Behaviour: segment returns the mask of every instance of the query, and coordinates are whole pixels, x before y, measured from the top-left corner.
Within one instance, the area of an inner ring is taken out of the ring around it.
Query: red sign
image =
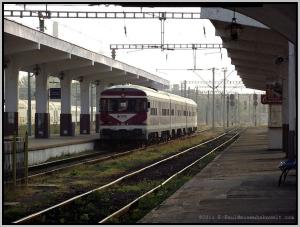
[[[273,81],[275,82],[270,82],[266,84],[266,95],[261,95],[261,103],[264,104],[282,104],[282,84],[278,81]]]
[[[268,98],[267,95],[261,95],[261,103],[264,104],[282,104],[282,98],[275,97],[271,98]]]

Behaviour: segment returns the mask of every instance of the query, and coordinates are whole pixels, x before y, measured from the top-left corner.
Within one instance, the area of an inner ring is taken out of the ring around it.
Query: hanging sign
[[[261,103],[264,104],[282,104],[282,83],[278,82],[280,81],[277,81],[273,82],[268,82],[266,85],[266,93],[265,95],[261,95]]]
[[[49,91],[50,95],[50,99],[61,99],[61,88],[50,88]]]

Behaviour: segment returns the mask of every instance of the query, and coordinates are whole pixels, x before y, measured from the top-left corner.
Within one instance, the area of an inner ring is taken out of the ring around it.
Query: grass
[[[143,165],[173,154],[184,149],[200,143],[205,140],[209,139],[223,132],[222,128],[214,131],[208,131],[203,134],[190,138],[175,140],[166,144],[153,146],[133,153],[128,155],[119,157],[111,160],[107,160],[93,165],[82,165],[49,175],[34,178],[29,181],[30,185],[43,184],[54,184],[59,187],[53,187],[48,189],[47,192],[51,194],[51,200],[46,199],[43,195],[44,189],[32,187],[21,188],[17,187],[7,191],[7,185],[3,186],[5,190],[4,199],[5,202],[15,201],[20,202],[24,213],[21,212],[16,214],[15,219],[37,211],[38,211],[37,207],[47,207],[72,196],[72,195],[81,193],[109,182],[112,178],[137,168]],[[12,207],[6,208],[4,218],[7,219],[7,216],[13,217],[10,212],[14,213]],[[34,207],[32,201],[37,201]]]
[[[56,210],[51,211],[43,216],[31,221],[30,223],[42,223],[61,224],[65,223],[84,224],[97,223],[101,217],[105,217],[115,210],[119,208],[121,201],[126,200],[126,202],[130,202],[132,197],[138,194],[142,194],[147,191],[154,187],[160,183],[159,181],[149,181],[145,180],[140,182],[129,184],[131,185],[121,183],[100,191],[97,191],[81,199],[76,200],[69,204]],[[120,194],[124,198],[120,200]]]

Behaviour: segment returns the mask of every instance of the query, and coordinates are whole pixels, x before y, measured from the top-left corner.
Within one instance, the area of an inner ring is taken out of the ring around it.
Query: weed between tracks
[[[172,141],[167,144],[159,145],[140,150],[131,154],[110,160],[105,161],[91,165],[85,165],[79,166],[50,175],[38,177],[30,180],[28,187],[19,187],[13,188],[7,185],[4,188],[4,202],[18,202],[19,204],[12,206],[4,206],[4,223],[10,223],[20,218],[60,202],[73,196],[87,191],[91,189],[105,184],[118,177],[141,167],[148,163],[151,163],[180,151],[216,136],[218,134],[222,133],[223,129],[218,129],[214,131],[209,131],[204,134],[189,138]],[[87,218],[86,216],[81,218]]]
[[[121,206],[119,205],[125,205],[130,202],[135,198],[137,194],[142,194],[154,187],[161,182],[157,181],[149,181],[145,180],[138,183],[129,185],[125,185],[121,183],[113,186],[107,189],[93,193],[82,199],[75,200],[74,202],[58,209],[50,212],[25,224],[62,224],[66,223],[71,224],[94,224],[98,222],[100,217],[104,217],[108,215],[113,212]]]
[[[201,160],[196,164],[189,169],[178,175],[155,192],[148,195],[140,200],[134,207],[130,209],[128,213],[120,217],[111,219],[106,223],[113,224],[131,224],[136,223],[140,220],[153,209],[157,207],[174,193],[187,182],[193,178],[197,174],[219,154],[221,153],[223,149],[222,150],[218,150],[212,153]]]

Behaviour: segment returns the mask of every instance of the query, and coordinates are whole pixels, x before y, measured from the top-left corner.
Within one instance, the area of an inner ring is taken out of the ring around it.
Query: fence
[[[14,136],[11,138],[5,138],[4,141],[4,181],[5,183],[9,182],[13,182],[15,186],[17,180],[22,179],[24,179],[26,184],[27,184],[28,180],[28,135],[26,131],[25,137],[18,137]]]

